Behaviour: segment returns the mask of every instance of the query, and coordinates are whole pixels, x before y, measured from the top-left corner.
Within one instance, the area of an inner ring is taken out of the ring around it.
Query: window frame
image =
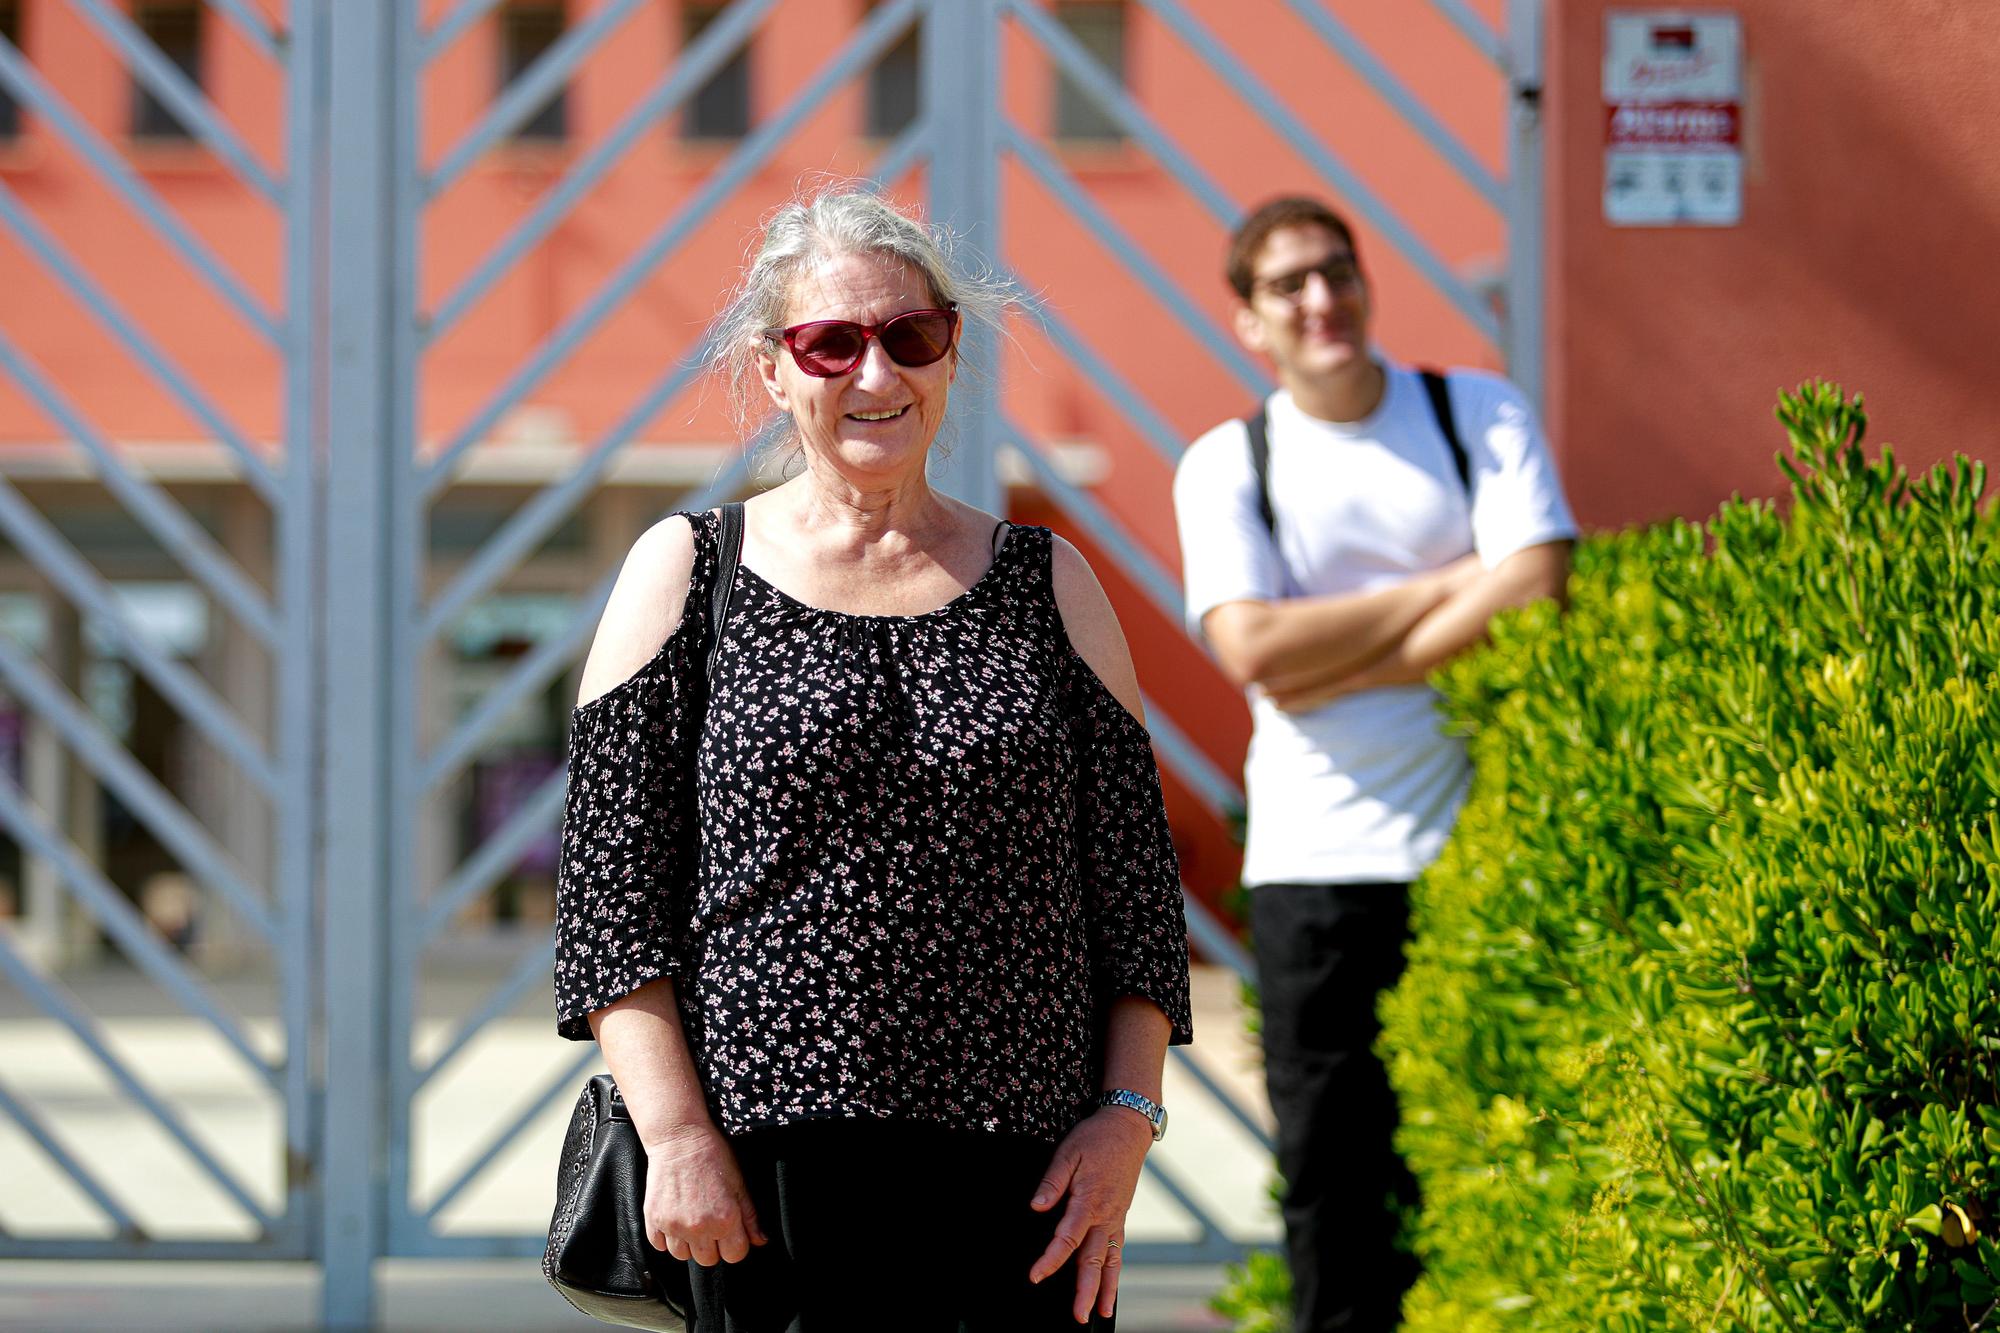
[[[677,136],[683,147],[728,146],[747,138],[756,126],[754,53],[757,39],[754,32],[708,81],[694,91],[682,105]],[[678,60],[697,39],[728,10],[727,0],[705,0],[701,3],[683,3],[680,10],[679,45],[674,57]],[[740,80],[740,90],[733,90],[741,105],[729,108],[740,115],[740,129],[732,125],[719,128],[704,127],[702,117],[716,113],[718,104],[710,99],[731,80]]]
[[[569,27],[568,5],[562,0],[509,0],[497,10],[499,28],[496,52],[496,103],[551,48],[560,42]],[[574,79],[565,82],[507,137],[510,144],[528,147],[559,147],[571,138],[570,93]],[[545,41],[516,63],[522,49],[517,44],[520,28],[530,23],[553,21]]]
[[[1050,14],[1076,41],[1097,57],[1121,88],[1132,95],[1131,69],[1132,7],[1128,0],[1056,0]],[[1051,61],[1049,117],[1051,139],[1061,147],[1091,150],[1116,150],[1131,142],[1127,132],[1060,68]],[[1115,23],[1107,25],[1117,45],[1112,59],[1105,59],[1104,40],[1071,21],[1086,15],[1115,16]]]
[[[203,95],[208,95],[209,25],[206,5],[200,0],[139,0],[132,5],[131,20],[141,35]],[[169,105],[159,99],[128,65],[125,70],[130,95],[127,132],[133,142],[146,145],[169,146],[198,143],[200,137],[194,128],[181,121]],[[189,20],[192,27],[192,44],[190,57],[185,62],[160,42],[155,24],[168,15]]]

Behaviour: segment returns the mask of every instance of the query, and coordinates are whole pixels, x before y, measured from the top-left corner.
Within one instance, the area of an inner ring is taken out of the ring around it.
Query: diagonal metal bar
[[[1497,66],[1502,64],[1504,55],[1502,42],[1498,32],[1464,0],[1431,0],[1431,4],[1483,55]]]
[[[134,77],[172,110],[200,141],[231,167],[239,179],[273,205],[283,206],[284,183],[273,178],[230,127],[218,117],[213,106],[191,80],[160,51],[125,14],[101,0],[69,0],[72,5],[124,59]]]
[[[45,374],[4,333],[0,331],[0,370],[4,370],[93,458],[100,481],[110,493],[232,613],[268,647],[276,637],[275,617],[263,596],[214,541],[186,512],[150,479],[134,474]]]
[[[713,349],[714,327],[709,328],[694,350],[660,377],[624,416],[560,482],[545,488],[514,513],[503,526],[454,577],[426,609],[419,629],[425,641],[435,638],[466,609],[489,592],[557,527],[587,495],[635,434],[703,370]],[[884,151],[875,166],[875,178],[890,182],[905,172],[928,147],[920,126],[912,126]],[[734,460],[725,487],[729,494],[739,487],[755,444]]]
[[[613,131],[574,164],[565,175],[437,307],[422,332],[426,346],[440,338],[539,242],[569,215],[580,200],[657,120],[669,114],[701,88],[744,43],[777,0],[738,0],[688,47],[670,69],[620,121]],[[441,184],[427,189],[427,200],[442,188]]]
[[[0,771],[0,821],[20,845],[54,864],[72,893],[130,960],[191,1014],[208,1023],[268,1085],[275,1087],[276,1074],[251,1044],[238,1023],[204,985],[181,964],[140,915],[137,907],[40,816],[11,777]]]
[[[208,738],[238,763],[268,797],[275,789],[278,777],[270,759],[245,727],[190,670],[171,658],[127,617],[102,579],[75,550],[4,478],[0,478],[0,530],[76,605],[93,615],[135,666],[171,702],[205,731]]]
[[[560,631],[536,644],[482,700],[462,718],[447,738],[432,752],[418,776],[419,790],[429,794],[453,776],[476,754],[490,732],[532,695],[548,686],[588,644],[617,571],[607,573]]]
[[[112,1222],[124,1241],[145,1241],[148,1237],[143,1228],[80,1162],[76,1160],[25,1105],[0,1084],[0,1108],[48,1157]]]
[[[0,972],[43,1012],[59,1021],[98,1061],[110,1078],[167,1133],[266,1234],[274,1220],[259,1206],[244,1186],[194,1137],[180,1117],[126,1067],[111,1050],[89,1016],[59,983],[43,976],[18,955],[8,934],[0,931]]]
[[[0,678],[33,715],[50,724],[117,798],[197,880],[219,892],[266,945],[275,945],[276,927],[270,908],[207,832],[126,749],[109,736],[90,711],[36,661],[0,635]]]
[[[1219,920],[1184,886],[1183,903],[1188,932],[1198,951],[1211,961],[1227,967],[1243,980],[1254,983],[1256,974],[1254,961],[1229,928]]]
[[[875,10],[778,115],[747,137],[683,208],[607,280],[583,307],[569,318],[450,441],[425,472],[422,491],[428,499],[445,487],[460,456],[488,433],[507,410],[569,356],[660,262],[788,141],[801,123],[834,91],[880,55],[911,21],[921,0],[891,0]]]
[[[58,97],[12,44],[0,37],[0,81],[17,100],[58,131],[66,142],[91,165],[96,174],[145,220],[149,226],[207,281],[212,290],[275,347],[283,338],[276,319],[183,223],[128,163]]]
[[[424,184],[423,196],[427,202],[447,190],[480,157],[534,116],[543,104],[570,78],[577,66],[631,14],[649,0],[606,0],[580,25],[568,29],[515,80],[481,120],[454,146]]]
[[[1199,58],[1273,129],[1447,298],[1460,313],[1491,342],[1499,342],[1499,319],[1344,160],[1325,146],[1256,76],[1177,0],[1137,0],[1172,29],[1192,54]]]
[[[0,221],[10,225],[68,290],[141,364],[151,378],[208,428],[237,457],[246,478],[267,504],[276,501],[277,483],[271,470],[249,442],[194,385],[191,381],[61,246],[5,184],[0,183]]]
[[[1098,241],[1155,299],[1167,308],[1194,338],[1249,391],[1261,397],[1268,389],[1268,376],[1231,336],[1224,333],[1090,196],[1048,151],[1009,122],[1002,126],[1002,142]]]
[[[1004,425],[1014,438],[1013,451],[1029,466],[1042,490],[1114,558],[1122,573],[1142,590],[1171,624],[1180,624],[1183,604],[1178,582],[1147,553],[1140,549],[1094,498],[1062,477],[1057,469],[1049,463],[1032,436],[1010,419]]]
[[[438,635],[525,559],[592,491],[638,429],[702,373],[711,344],[705,338],[646,392],[632,410],[557,482],[544,487],[511,514],[501,528],[453,578],[425,610],[419,631],[427,641]]]
[[[567,1093],[573,1094],[577,1078],[601,1058],[595,1044],[587,1044],[583,1051],[542,1088],[537,1094],[436,1197],[425,1211],[423,1221],[433,1223],[444,1209],[505,1150],[513,1144],[514,1140],[558,1098]]]
[[[1501,181],[1465,147],[1464,143],[1327,7],[1304,0],[1283,0],[1284,4],[1356,73],[1476,191],[1496,210],[1505,210],[1504,187]]]
[[[902,132],[878,158],[861,180],[876,193],[884,192],[921,161],[928,161],[933,151],[928,123],[920,119]]]
[[[1073,79],[1089,99],[1116,122],[1187,190],[1223,228],[1233,228],[1242,217],[1242,208],[1180,147],[1074,35],[1039,5],[1019,0],[1005,0],[1005,7],[1060,68]]]
[[[408,1094],[414,1095],[464,1050],[488,1024],[512,1010],[529,990],[548,981],[554,967],[554,942],[552,936],[524,954],[504,980],[490,992],[478,1009],[463,1021],[445,1047],[425,1068],[416,1072]]]
[[[567,770],[559,768],[547,778],[511,816],[504,830],[484,842],[459,868],[449,881],[426,901],[419,928],[419,948],[429,945],[467,903],[491,890],[528,850],[530,844],[555,824],[562,810],[567,784]]]
[[[534,691],[543,688],[579,650],[594,628],[618,575],[615,569],[606,573],[587,595],[574,616],[555,636],[537,645],[460,723],[446,741],[435,750],[419,775],[420,790],[430,792],[450,778],[475,753],[487,734]],[[775,430],[775,422],[731,461],[705,489],[681,507],[693,512],[708,509],[741,488],[760,446]]]
[[[204,0],[209,6],[223,13],[247,40],[257,47],[268,58],[275,62],[283,63],[287,38],[285,34],[272,28],[245,0]]]
[[[1213,1077],[1186,1046],[1169,1047],[1169,1054],[1176,1057],[1178,1063],[1216,1103],[1220,1104],[1233,1120],[1267,1151],[1275,1151],[1275,1145],[1270,1135],[1260,1123],[1242,1107]]]
[[[432,60],[505,0],[463,0],[460,4],[422,36],[419,46],[419,67],[427,66]]]
[[[1206,1208],[1192,1197],[1173,1169],[1167,1166],[1163,1160],[1149,1154],[1143,1164],[1144,1173],[1151,1178],[1181,1207],[1200,1228],[1204,1239],[1227,1236],[1227,1232],[1209,1214]]]
[[[1109,399],[1128,423],[1134,426],[1169,466],[1177,464],[1187,442],[1128,381],[1123,375],[1105,359],[1046,301],[1035,309],[1043,333],[1050,338],[1070,361],[1083,382]],[[1009,277],[1018,286],[1026,288],[1018,273],[1010,270]]]
[[[1210,814],[1219,820],[1227,821],[1243,808],[1242,790],[1210,762],[1205,754],[1182,733],[1165,710],[1157,707],[1142,693],[1142,703],[1146,710],[1147,728],[1154,745],[1167,760],[1177,779],[1189,788]]]

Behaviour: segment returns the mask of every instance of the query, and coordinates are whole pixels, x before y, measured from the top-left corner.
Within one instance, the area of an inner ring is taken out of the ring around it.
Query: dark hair
[[[1281,196],[1264,203],[1248,215],[1231,234],[1224,273],[1230,286],[1245,302],[1250,299],[1253,286],[1255,261],[1269,235],[1280,228],[1307,225],[1322,226],[1339,236],[1359,258],[1352,229],[1343,217],[1322,201],[1304,196]]]

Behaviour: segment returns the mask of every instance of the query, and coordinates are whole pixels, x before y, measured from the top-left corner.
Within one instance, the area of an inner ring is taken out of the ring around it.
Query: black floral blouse
[[[1176,1044],[1191,1040],[1186,942],[1179,879],[1147,733],[1070,647],[1053,597],[1049,530],[1016,526],[986,574],[956,600],[924,616],[860,616],[806,607],[742,567],[709,690],[707,603],[717,566],[715,516],[693,515],[697,553],[683,622],[638,674],[574,712],[561,861],[555,974],[560,1034],[588,1040],[587,1015],[661,975],[675,977],[682,1019],[711,1110],[728,1134],[816,1117],[897,1118],[1056,1140],[1095,1104],[1105,1007],[1127,993],[1151,999],[1170,1019]]]

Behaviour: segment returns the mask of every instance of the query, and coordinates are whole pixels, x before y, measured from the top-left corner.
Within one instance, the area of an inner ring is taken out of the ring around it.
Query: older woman
[[[641,537],[624,565],[587,662],[572,732],[556,966],[560,1032],[599,1041],[648,1154],[646,1217],[652,1244],[691,1264],[700,1333],[1110,1327],[1127,1213],[1146,1151],[1165,1126],[1159,1091],[1166,1045],[1191,1038],[1178,878],[1128,652],[1107,599],[1079,553],[1045,529],[1015,526],[931,490],[925,472],[960,367],[960,323],[998,315],[1005,289],[953,270],[939,235],[866,193],[830,192],[779,211],[724,321],[723,363],[787,418],[801,468],[745,506],[739,565],[715,644],[708,611],[719,562],[717,514],[673,515]]]

